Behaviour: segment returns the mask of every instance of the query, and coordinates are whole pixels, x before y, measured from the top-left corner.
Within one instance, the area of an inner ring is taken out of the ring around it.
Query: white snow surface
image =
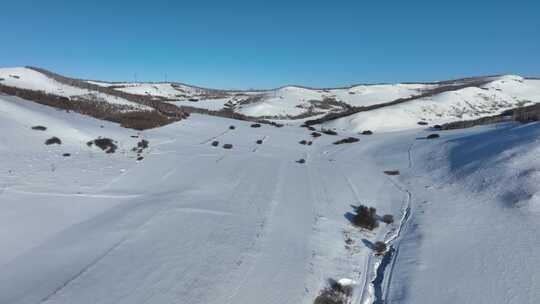
[[[461,120],[466,120],[495,115],[514,107],[540,102],[540,80],[528,79],[512,75],[485,78],[490,82],[480,87],[474,86],[438,93],[428,97],[421,97],[395,105],[363,112],[328,122],[325,127],[358,132],[369,130],[380,132],[389,132],[420,128],[417,122],[422,121],[431,124],[441,124]],[[256,92],[244,92],[244,97],[235,96],[237,92],[230,92],[230,96],[218,99],[202,99],[197,102],[189,102],[186,97],[180,98],[174,96],[179,92],[168,84],[153,84],[119,83],[127,87],[118,89],[126,92],[178,99],[171,103],[218,111],[232,104],[234,111],[253,117],[264,117],[278,120],[297,119],[304,120],[319,117],[327,113],[343,111],[345,106],[353,106],[357,107],[378,105],[405,98],[415,97],[441,86],[441,84],[396,84],[358,85],[347,88],[327,89],[317,89],[294,86],[287,86],[275,90]],[[200,93],[193,87],[185,86],[186,96],[196,96]],[[243,102],[249,97],[260,96],[259,99]],[[467,80],[454,82],[456,84],[466,84]],[[338,104],[326,102],[334,99]]]
[[[444,141],[423,141],[414,145],[412,159],[414,166],[403,178],[406,187],[412,194],[412,214],[401,242],[387,299],[391,303],[540,303],[540,297],[540,258],[536,253],[540,245],[540,165],[538,158],[540,151],[540,124],[534,123],[521,126],[513,124],[483,127],[444,133]]]
[[[162,97],[172,99],[177,99],[181,96],[190,96],[198,94],[202,92],[202,90],[196,88],[183,85],[177,85],[174,87],[169,83],[128,83],[124,84],[119,84],[126,87],[118,88],[117,90],[133,94],[142,95],[148,95]]]
[[[40,91],[47,93],[70,98],[77,97],[82,97],[104,101],[111,104],[131,106],[133,109],[146,110],[152,110],[149,107],[132,102],[125,99],[97,92],[63,84],[37,71],[27,68],[15,67],[17,68],[0,68],[0,80],[1,78],[0,84],[8,86],[31,90]]]
[[[240,107],[239,112],[251,116],[295,116],[305,113],[306,109],[310,107],[309,101],[323,101],[328,97],[352,106],[366,106],[389,102],[396,99],[414,96],[419,94],[424,90],[434,86],[433,85],[413,84],[385,84],[383,85],[359,85],[348,88],[336,89],[315,89],[292,86],[285,87],[272,91],[267,92],[261,101]],[[323,109],[315,109],[314,112],[327,112]]]
[[[325,127],[355,131],[372,130],[381,132],[398,131],[409,129],[419,128],[418,121],[424,121],[433,124],[441,124],[461,120],[475,119],[485,116],[496,115],[508,109],[523,105],[527,105],[540,102],[540,80],[527,80],[517,76],[502,76],[480,88],[472,87],[442,93],[429,97],[420,98],[400,104],[359,113],[329,122]]]
[[[413,101],[386,113],[395,117],[399,123],[381,122],[384,112],[368,111],[377,118],[368,123],[342,120],[334,122],[340,135],[311,139],[309,130],[295,126],[251,128],[248,122],[198,115],[164,127],[138,132],[74,113],[68,113],[13,97],[0,95],[0,208],[0,303],[131,303],[262,303],[311,303],[330,279],[344,278],[355,287],[350,303],[372,303],[377,300],[395,303],[540,303],[540,259],[535,250],[540,246],[540,163],[540,124],[505,124],[442,132],[438,140],[423,140],[429,132],[415,127],[418,119],[444,119],[423,109],[420,101]],[[421,101],[452,118],[459,104],[468,111],[462,117],[500,103],[500,110],[510,105],[537,100],[538,81],[506,76],[478,89],[471,88],[441,94]],[[381,224],[373,231],[360,230],[349,223],[353,206],[360,204],[376,207],[378,215],[393,214],[394,224]],[[370,249],[375,241],[384,241],[396,250],[389,265],[385,268],[381,296],[373,284],[382,260]],[[116,140],[120,148],[113,155],[87,146],[85,142],[102,136]],[[331,143],[363,129],[394,130],[361,137],[359,143],[338,145]],[[131,150],[142,137],[150,142],[142,161],[136,162],[136,153]],[[43,141],[52,136],[60,137],[63,145],[45,146]],[[493,94],[489,104],[482,105],[481,93]],[[400,170],[399,176],[384,175],[383,170]],[[31,130],[36,124],[48,127],[46,131]],[[314,140],[311,146],[297,144],[303,140]],[[234,146],[230,151],[220,147],[228,142]],[[466,108],[465,100],[478,106]],[[219,141],[219,147],[212,147],[212,141]],[[305,158],[305,165],[294,162]]]

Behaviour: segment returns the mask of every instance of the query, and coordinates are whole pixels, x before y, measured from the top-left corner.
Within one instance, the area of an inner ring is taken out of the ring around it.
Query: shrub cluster
[[[359,205],[361,206],[356,207],[356,213],[352,219],[352,223],[357,226],[365,229],[372,230],[378,227],[378,223],[376,213],[376,209],[372,207],[368,207],[363,205]]]
[[[358,138],[352,137],[349,137],[342,139],[335,142],[332,144],[336,145],[350,143],[358,142],[359,140]]]
[[[95,145],[107,153],[113,153],[117,150],[117,146],[113,140],[109,138],[99,138],[94,140],[87,142],[87,146],[91,147]]]
[[[344,304],[348,302],[348,300],[352,295],[353,290],[352,286],[343,286],[334,280],[329,278],[329,286],[325,287],[317,297],[314,302],[314,304]]]
[[[57,137],[52,137],[48,139],[45,142],[46,145],[50,145],[55,144],[61,145],[62,143],[62,141]]]
[[[374,244],[373,249],[376,253],[376,255],[381,255],[385,253],[387,249],[387,244],[381,241],[378,241]]]
[[[328,135],[338,135],[338,133],[336,131],[328,129],[322,129],[321,132]]]

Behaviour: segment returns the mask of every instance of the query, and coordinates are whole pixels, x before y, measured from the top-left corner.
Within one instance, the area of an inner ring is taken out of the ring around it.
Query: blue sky
[[[39,66],[70,76],[90,79],[119,80],[141,80],[161,81],[165,79],[218,88],[269,88],[287,84],[297,84],[321,87],[339,86],[361,83],[429,81],[477,75],[511,73],[532,76],[540,76],[540,0],[490,1],[457,0],[451,1],[360,1],[291,1],[262,1],[258,0],[228,1],[137,1],[31,1],[19,0],[2,2],[2,27],[0,43],[0,66]]]

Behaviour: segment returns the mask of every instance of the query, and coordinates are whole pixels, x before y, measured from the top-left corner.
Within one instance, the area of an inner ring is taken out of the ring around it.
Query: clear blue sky
[[[360,83],[411,81],[426,81],[476,75],[510,73],[532,76],[540,75],[540,0],[528,0],[380,1],[255,0],[189,1],[94,1],[18,0],[1,2],[2,29],[0,36],[0,66],[35,65],[74,77],[109,80],[133,80],[136,72],[138,80],[162,81],[167,73],[167,79],[204,86],[223,88],[268,88],[288,84],[299,84],[311,86],[337,86]]]

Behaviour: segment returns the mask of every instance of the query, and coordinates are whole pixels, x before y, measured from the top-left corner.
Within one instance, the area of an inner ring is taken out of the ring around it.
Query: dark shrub
[[[307,145],[308,142],[305,140],[303,140],[299,142],[301,145]]]
[[[311,133],[312,137],[316,138],[321,136],[322,134],[317,132],[313,132]]]
[[[335,142],[332,144],[336,145],[348,143],[352,143],[357,142],[360,140],[357,138],[352,137],[348,137],[343,139],[342,139]]]
[[[361,133],[363,135],[371,135],[374,133],[370,130],[366,130]]]
[[[425,138],[430,139],[435,139],[440,137],[440,135],[435,133],[431,134],[430,134]]]
[[[189,98],[188,100],[192,102],[197,102],[200,100],[196,98]]]
[[[385,253],[387,248],[387,247],[386,243],[379,241],[378,241],[374,244],[373,249],[376,253],[376,255],[381,255]]]
[[[257,123],[253,124],[250,126],[253,128],[260,128],[261,126],[261,124]]]
[[[233,145],[231,144],[224,144],[223,147],[225,149],[232,149],[233,147]]]
[[[145,149],[148,148],[149,144],[149,142],[147,140],[143,139],[137,143],[137,147],[141,149]]]
[[[314,304],[343,304],[347,303],[348,299],[352,294],[353,290],[352,286],[343,286],[334,280],[329,278],[328,282],[328,286],[324,288],[316,299],[315,298]]]
[[[309,126],[306,128],[311,131],[315,131],[317,130],[313,127]]]
[[[45,142],[46,145],[50,145],[55,144],[61,145],[62,143],[62,142],[59,138],[55,137],[50,137],[52,138],[47,139]]]
[[[145,158],[142,156],[138,156],[136,160],[139,161],[141,161]]]
[[[433,128],[437,130],[441,130],[442,128],[442,126],[437,124],[438,125],[434,125]]]
[[[262,144],[263,142],[263,140],[257,140],[256,143],[258,144]]]
[[[235,128],[236,127],[232,125],[230,126],[229,127],[230,130],[234,130]]]
[[[363,205],[361,205],[356,208],[356,216],[355,214],[351,222],[355,225],[365,229],[372,230],[377,227],[378,227],[378,224],[376,216],[376,209],[372,207],[368,207]]]
[[[320,131],[323,133],[329,135],[337,135],[339,134],[335,131],[327,129],[324,129]]]
[[[69,157],[72,155],[69,153],[65,153],[61,156],[65,157]]]
[[[312,145],[312,141],[308,141],[307,144],[309,146],[311,146]]]
[[[382,217],[381,221],[387,224],[390,224],[394,222],[394,218],[393,215],[387,214]]]
[[[321,293],[314,301],[314,304],[345,304],[346,302],[346,298],[341,294],[335,291],[330,288],[325,288]]]
[[[217,147],[219,145],[219,141],[213,141],[211,144],[212,146]]]
[[[44,126],[38,125],[39,126],[34,126],[30,128],[33,130],[44,131],[48,129]]]
[[[305,159],[300,159],[296,161],[297,163],[304,164],[306,162]]]
[[[421,125],[427,125],[428,123],[424,121],[420,121],[416,124]]]
[[[400,174],[400,171],[398,170],[387,170],[383,172],[387,175],[393,176],[396,175],[398,175]]]
[[[87,142],[87,145],[90,147],[95,144],[99,148],[107,153],[115,153],[117,146],[113,140],[109,138],[99,138],[92,141]]]

